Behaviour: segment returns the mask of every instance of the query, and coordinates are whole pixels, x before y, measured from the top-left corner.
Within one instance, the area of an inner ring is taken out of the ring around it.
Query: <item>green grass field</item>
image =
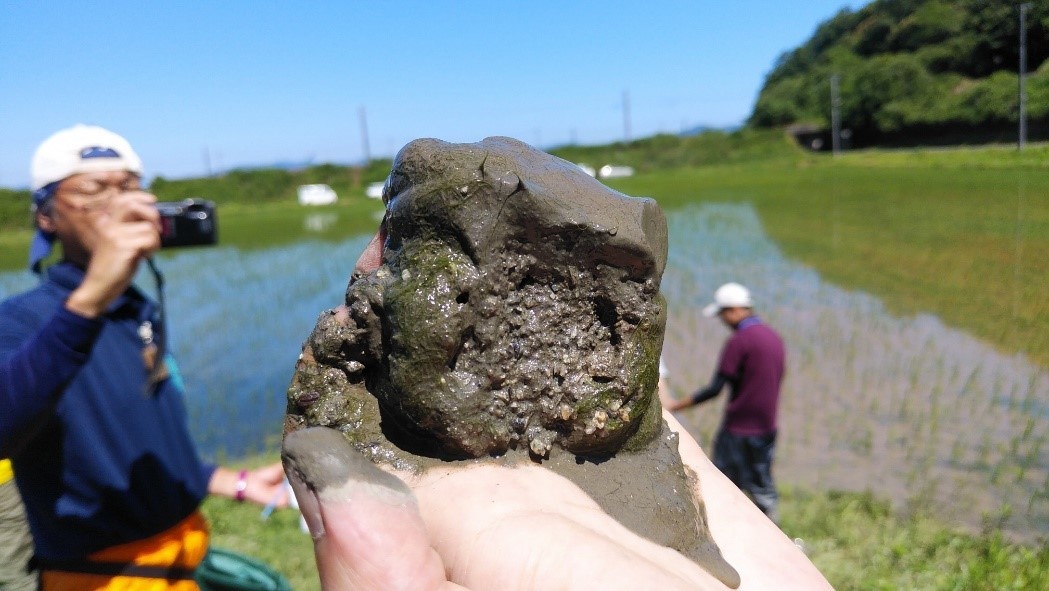
[[[863,290],[884,300],[891,310],[903,314],[930,313],[1009,352],[1024,354],[1042,367],[1049,367],[1049,198],[1049,145],[1034,145],[1021,153],[1011,146],[924,150],[864,150],[836,157],[803,153],[769,132],[729,134],[714,133],[680,139],[661,136],[625,145],[559,150],[560,155],[597,164],[611,162],[635,164],[642,173],[608,183],[627,194],[653,196],[669,209],[698,201],[751,202],[757,209],[767,232],[789,256],[814,268],[826,279],[849,289]],[[273,197],[255,202],[224,202],[219,205],[220,242],[248,249],[286,243],[306,237],[334,239],[373,231],[378,202],[365,199],[359,185],[335,206],[303,208],[294,203],[294,191],[268,188]],[[22,269],[30,233],[12,213],[0,235],[0,269]],[[304,229],[305,215],[335,214],[337,221],[318,234]],[[184,183],[196,194],[211,194],[204,180],[169,182],[165,191]],[[4,200],[26,198],[2,193]]]
[[[370,234],[375,231],[383,209],[381,201],[362,198],[346,199],[328,206],[303,207],[292,201],[286,201],[256,204],[232,203],[218,205],[216,215],[218,228],[219,244],[249,250],[274,247],[289,244],[306,239],[336,241],[357,235]],[[0,270],[20,270],[26,267],[28,243],[32,235],[27,228],[4,228],[0,234]]]
[[[950,161],[950,153],[891,152],[855,154],[845,158],[808,158],[797,161],[682,169],[640,175],[610,183],[627,194],[653,196],[669,209],[698,201],[753,203],[769,236],[792,258],[815,268],[823,278],[849,289],[863,290],[884,300],[891,310],[901,314],[930,313],[1009,352],[1025,354],[1042,367],[1049,367],[1049,232],[1049,151],[1042,149],[1043,164],[994,160],[998,152],[985,149],[989,166],[975,166],[972,150],[960,151],[960,161]]]

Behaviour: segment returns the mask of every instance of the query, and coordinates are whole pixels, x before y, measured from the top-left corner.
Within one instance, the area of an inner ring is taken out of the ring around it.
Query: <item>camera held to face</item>
[[[217,243],[217,229],[214,202],[195,198],[190,198],[175,202],[157,202],[155,205],[160,214],[161,228],[161,248],[190,246],[213,245]]]

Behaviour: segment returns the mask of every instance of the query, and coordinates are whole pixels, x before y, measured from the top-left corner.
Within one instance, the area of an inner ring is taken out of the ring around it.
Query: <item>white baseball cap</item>
[[[119,135],[101,127],[78,124],[72,127],[56,132],[41,143],[34,154],[31,164],[31,189],[35,191],[55,182],[60,181],[75,174],[90,172],[129,171],[138,174],[142,172],[141,160],[131,147],[128,141]]]
[[[753,302],[749,290],[738,283],[730,282],[721,286],[715,291],[714,302],[706,306],[702,311],[704,316],[709,317],[715,317],[722,309],[729,308],[749,308],[753,307]]]
[[[78,124],[72,127],[58,131],[43,141],[38,147],[32,159],[30,169],[33,206],[38,207],[52,197],[57,182],[75,174],[93,172],[127,171],[137,174],[142,173],[142,162],[125,138],[101,127]],[[55,236],[38,228],[30,245],[29,266],[33,271],[40,272],[40,264],[50,253]]]

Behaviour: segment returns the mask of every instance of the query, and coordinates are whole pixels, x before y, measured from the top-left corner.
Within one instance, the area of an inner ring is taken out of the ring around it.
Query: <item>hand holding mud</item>
[[[377,468],[332,428],[311,428],[288,435],[284,453],[288,472],[315,542],[322,588],[343,590],[432,589],[603,589],[720,590],[729,588],[681,554],[636,535],[613,519],[574,483],[539,465],[512,467],[483,463],[429,470],[418,476],[402,473],[409,485]]]
[[[386,189],[387,214],[384,226],[358,264],[343,307],[324,313],[303,350],[289,394],[284,460],[315,537],[323,585],[330,589],[449,588],[452,583],[475,589],[619,588],[714,589],[742,588],[827,588],[826,582],[797,549],[715,471],[692,440],[661,409],[655,391],[666,310],[658,286],[666,259],[666,222],[655,201],[618,194],[565,162],[507,138],[491,138],[477,144],[454,145],[428,139],[411,143],[398,155]]]

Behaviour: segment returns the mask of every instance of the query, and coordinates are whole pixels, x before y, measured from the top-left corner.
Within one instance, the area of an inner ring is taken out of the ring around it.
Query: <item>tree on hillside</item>
[[[841,83],[842,119],[859,144],[898,141],[917,143],[937,135],[969,133],[975,136],[994,134],[1010,128],[1018,120],[1017,71],[1019,56],[1018,5],[984,0],[877,0],[857,11],[843,10],[817,27],[812,37],[801,46],[781,55],[766,79],[748,123],[752,126],[770,127],[801,123],[829,126],[830,109],[829,78],[838,74]],[[1049,84],[1049,70],[1038,67],[1049,59],[1049,1],[1032,2],[1027,17],[1028,107],[1031,118],[1046,118],[1049,107],[1041,90]]]

